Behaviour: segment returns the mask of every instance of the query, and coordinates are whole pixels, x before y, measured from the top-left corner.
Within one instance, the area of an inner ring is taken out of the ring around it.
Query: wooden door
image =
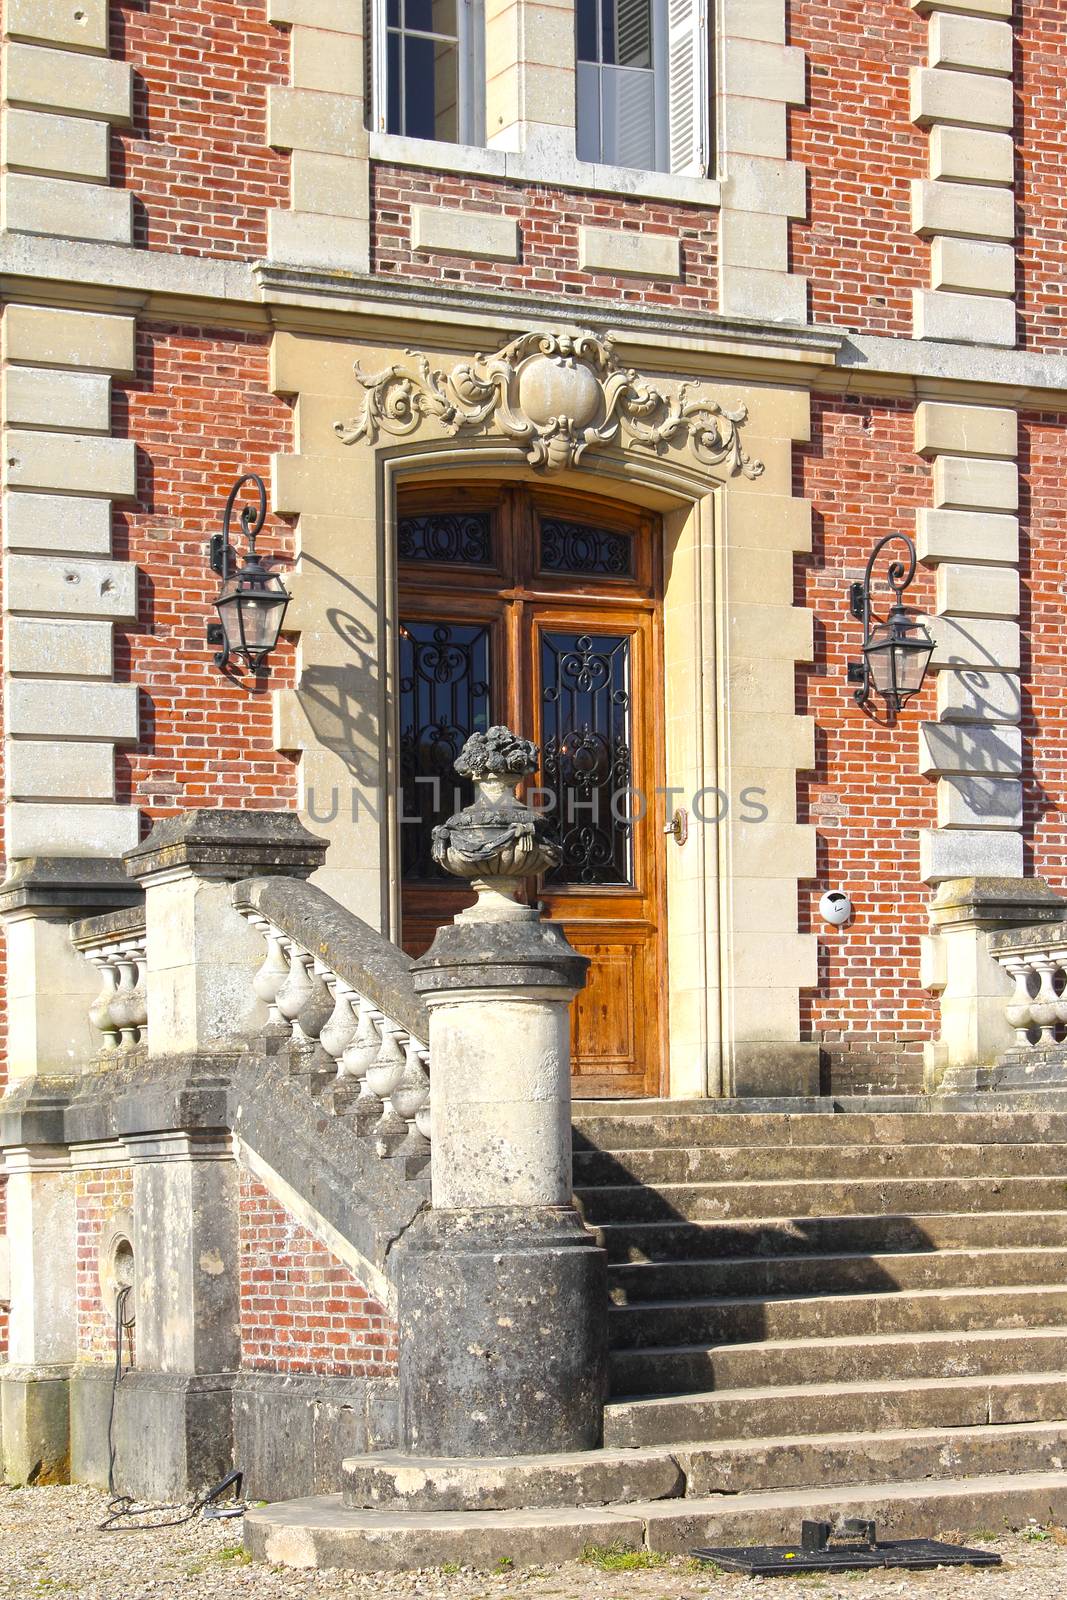
[[[457,780],[451,764],[468,734],[502,720],[542,746],[542,763],[529,797],[554,819],[564,853],[560,866],[527,888],[591,963],[587,985],[572,1010],[574,1093],[588,1097],[661,1093],[665,1043],[662,822],[654,788],[662,779],[662,680],[659,593],[659,527],[655,518],[584,497],[511,487],[493,495],[480,488],[405,497],[398,508],[400,762],[404,805],[401,830],[403,944],[411,954],[422,953],[437,927],[474,898],[467,889],[438,871],[429,856],[430,828],[471,799],[470,787]]]

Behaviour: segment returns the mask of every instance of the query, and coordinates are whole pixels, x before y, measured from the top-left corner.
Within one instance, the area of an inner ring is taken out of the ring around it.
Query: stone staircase
[[[697,1544],[790,1540],[804,1516],[864,1515],[891,1534],[973,1532],[1067,1515],[1067,1114],[960,1110],[722,1115],[716,1108],[647,1103],[584,1105],[575,1122],[576,1201],[609,1255],[611,1375],[602,1449],[581,1455],[460,1462],[373,1456],[344,1463],[341,1494],[271,1505],[248,1515],[245,1535],[253,1552],[275,1562],[361,1569],[565,1560],[589,1544],[622,1543],[681,1553]]]

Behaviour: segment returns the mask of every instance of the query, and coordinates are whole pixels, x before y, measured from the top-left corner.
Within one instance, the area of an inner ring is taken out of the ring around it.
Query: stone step
[[[998,1330],[941,1331],[812,1339],[784,1339],[719,1345],[657,1346],[611,1352],[610,1387],[612,1396],[664,1394],[836,1381],[845,1383],[1019,1372],[1067,1371],[1067,1327]]]
[[[342,1465],[342,1500],[349,1509],[382,1512],[467,1512],[601,1506],[843,1484],[855,1482],[858,1462],[873,1481],[890,1482],[923,1477],[946,1479],[1015,1472],[1059,1471],[1067,1454],[1067,1421],[1032,1424],[881,1431],[877,1433],[830,1433],[757,1440],[723,1439],[683,1446],[475,1460],[418,1458],[389,1453],[347,1459]]]
[[[661,1112],[645,1111],[643,1102],[634,1102],[629,1112],[607,1106],[594,1109],[586,1102],[574,1116],[575,1151],[734,1146],[779,1148],[836,1143],[868,1146],[911,1142],[958,1147],[975,1144],[1067,1143],[1067,1114],[986,1112],[978,1113],[896,1112],[817,1114],[750,1114],[737,1116],[668,1109]]]
[[[1058,1472],[992,1475],[962,1480],[917,1480],[877,1484],[859,1482],[813,1493],[810,1488],[633,1503],[619,1507],[509,1511],[393,1513],[347,1510],[338,1493],[250,1508],[244,1519],[245,1545],[253,1556],[279,1566],[335,1568],[368,1572],[438,1567],[451,1562],[488,1569],[505,1560],[517,1567],[575,1559],[589,1545],[617,1544],[667,1553],[685,1553],[696,1546],[780,1543],[798,1539],[802,1519],[832,1519],[838,1515],[874,1519],[883,1537],[931,1536],[946,1530],[965,1535],[987,1529],[1025,1526],[1029,1520],[1063,1522],[1067,1514],[1067,1475]]]
[[[1063,1177],[1067,1172],[1067,1155],[1063,1146],[1037,1143],[952,1146],[910,1142],[894,1144],[811,1144],[779,1147],[719,1145],[714,1147],[629,1149],[615,1153],[596,1151],[574,1153],[574,1182],[581,1189],[606,1186],[764,1182],[812,1179],[839,1182],[868,1179],[995,1177]]]
[[[1015,1211],[857,1215],[842,1217],[802,1217],[789,1213],[777,1218],[697,1221],[626,1221],[598,1224],[594,1230],[611,1263],[635,1263],[716,1258],[803,1256],[863,1252],[877,1254],[942,1250],[999,1245],[1021,1248],[1067,1246],[1067,1211],[1030,1212]]]
[[[866,1432],[931,1427],[952,1429],[990,1424],[1055,1421],[1067,1417],[1067,1372],[1009,1373],[986,1376],[905,1379],[880,1382],[813,1383],[618,1400],[604,1408],[604,1447],[626,1449],[728,1438],[772,1439],[793,1433]]]
[[[1067,1285],[1020,1286],[915,1290],[876,1294],[698,1299],[654,1302],[610,1309],[609,1342],[617,1350],[701,1344],[749,1343],[759,1339],[800,1340],[954,1330],[971,1331],[1067,1326]]]
[[[609,1295],[614,1305],[640,1305],[648,1301],[704,1297],[867,1293],[886,1294],[897,1290],[1067,1283],[1067,1248],[1051,1247],[1014,1248],[978,1247],[969,1249],[921,1250],[876,1254],[856,1252],[831,1254],[625,1263],[609,1267]]]
[[[1011,1178],[979,1177],[912,1179],[856,1179],[846,1182],[803,1180],[765,1182],[604,1186],[575,1190],[575,1202],[588,1222],[739,1219],[759,1220],[783,1216],[798,1218],[849,1215],[879,1216],[887,1213],[1037,1211],[1061,1207],[1067,1197],[1067,1175],[1063,1177]]]

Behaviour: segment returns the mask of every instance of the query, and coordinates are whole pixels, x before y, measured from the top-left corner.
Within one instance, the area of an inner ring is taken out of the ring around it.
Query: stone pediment
[[[664,387],[619,364],[612,336],[582,331],[522,334],[492,355],[477,354],[446,371],[434,367],[424,352],[407,351],[409,359],[368,374],[356,362],[355,379],[366,395],[356,418],[335,424],[335,431],[344,444],[376,443],[382,433],[399,439],[416,433],[425,419],[436,419],[449,435],[493,430],[517,444],[531,465],[552,473],[578,465],[588,450],[615,444],[660,452],[670,446],[686,449],[697,462],[754,478],[763,472],[763,464],[750,458],[742,448],[740,429],[747,419],[746,407],[725,408],[699,384]]]

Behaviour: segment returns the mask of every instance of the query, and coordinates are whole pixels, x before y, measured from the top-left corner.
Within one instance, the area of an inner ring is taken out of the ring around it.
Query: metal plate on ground
[[[823,1549],[805,1549],[803,1545],[770,1547],[698,1548],[690,1552],[694,1558],[715,1564],[727,1571],[744,1572],[751,1576],[775,1576],[801,1572],[837,1572],[851,1570],[883,1570],[889,1568],[920,1570],[951,1566],[991,1567],[1002,1564],[1001,1556],[992,1551],[970,1548],[927,1539],[912,1539],[857,1545],[835,1544]]]

